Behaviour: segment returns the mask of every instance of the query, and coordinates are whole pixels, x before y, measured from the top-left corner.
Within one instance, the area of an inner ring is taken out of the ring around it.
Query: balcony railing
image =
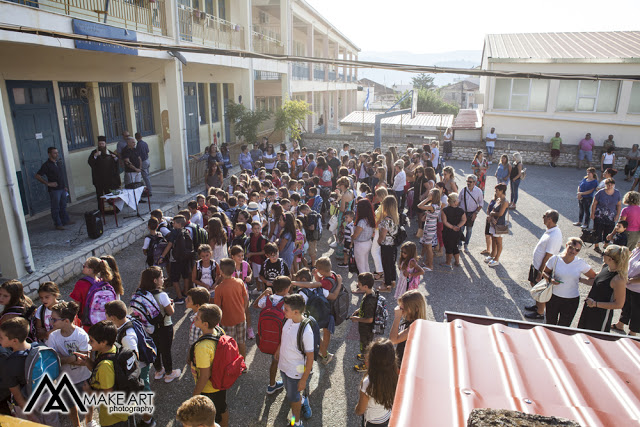
[[[309,80],[309,66],[298,63],[293,63],[292,66],[292,79],[295,80]]]
[[[165,0],[110,0],[107,17],[107,24],[112,26],[159,35],[167,35]],[[105,14],[104,10],[105,6],[105,0],[16,0],[12,2],[40,9],[45,11],[62,14],[96,22],[103,22]]]
[[[284,46],[281,41],[277,39],[255,31],[253,31],[252,33],[253,47],[253,51],[266,54],[284,54]]]
[[[329,71],[328,76],[328,80],[331,81],[336,81],[336,72],[334,71]]]
[[[314,80],[320,81],[324,81],[325,79],[325,72],[324,68],[314,68]]]
[[[238,25],[196,9],[183,5],[178,5],[178,12],[180,36],[182,40],[199,44],[216,47],[236,49],[244,49],[244,27]]]
[[[254,80],[281,80],[281,76],[280,73],[274,72],[264,71],[254,70]]]

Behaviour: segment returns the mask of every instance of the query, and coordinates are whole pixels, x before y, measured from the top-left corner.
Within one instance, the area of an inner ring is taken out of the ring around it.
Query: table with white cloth
[[[125,205],[136,211],[136,212],[139,217],[139,201],[145,190],[145,186],[141,186],[134,189],[125,189],[119,190],[118,194],[109,193],[101,196],[102,203],[101,204],[101,212],[104,224],[106,224],[105,217],[104,201],[115,207],[113,209],[116,226],[118,226],[117,211],[123,209]],[[147,196],[149,211],[151,211],[150,196]]]

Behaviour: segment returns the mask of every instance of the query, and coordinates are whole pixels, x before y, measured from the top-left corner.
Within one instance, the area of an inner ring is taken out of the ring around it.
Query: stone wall
[[[498,140],[495,145],[494,156],[494,161],[498,161],[502,154],[510,154],[518,152],[522,155],[524,164],[547,165],[550,160],[550,143],[516,141],[512,140]],[[304,134],[302,145],[313,151],[324,150],[330,147],[340,150],[345,143],[349,143],[351,148],[355,148],[357,152],[364,152],[373,150],[373,137],[357,135],[334,135]],[[481,149],[486,153],[485,144],[481,142],[467,141],[454,141],[452,159],[457,160],[465,160],[471,162],[476,152]],[[404,153],[408,144],[412,143],[416,148],[422,146],[426,140],[419,138],[383,138],[382,143],[383,152],[392,146],[397,147],[399,153]],[[566,145],[562,147],[560,157],[556,164],[560,166],[576,167],[578,153],[577,145]],[[627,160],[624,156],[630,149],[625,148],[616,150],[617,157],[615,167],[622,171]],[[595,147],[592,164],[599,170],[602,147]]]

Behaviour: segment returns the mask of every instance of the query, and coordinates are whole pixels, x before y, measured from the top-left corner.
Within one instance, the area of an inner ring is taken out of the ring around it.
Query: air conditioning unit
[[[269,15],[266,13],[262,11],[261,11],[259,15],[259,19],[261,24],[268,24],[269,22]]]

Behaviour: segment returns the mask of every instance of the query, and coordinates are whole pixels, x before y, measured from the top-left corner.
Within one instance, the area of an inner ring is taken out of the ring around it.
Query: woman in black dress
[[[455,260],[455,266],[460,266],[459,251],[458,243],[460,242],[461,232],[461,228],[466,222],[465,210],[459,207],[458,193],[451,193],[448,197],[448,206],[442,210],[442,220],[443,226],[442,236],[446,254],[446,260],[443,265],[453,268],[451,264],[452,256]]]
[[[628,267],[630,254],[628,248],[610,244],[605,250],[603,256],[604,264],[601,270],[594,279],[586,280],[581,278],[582,282],[592,287],[585,301],[578,325],[578,328],[598,331],[609,332],[613,315],[613,310],[622,308],[625,300]]]

